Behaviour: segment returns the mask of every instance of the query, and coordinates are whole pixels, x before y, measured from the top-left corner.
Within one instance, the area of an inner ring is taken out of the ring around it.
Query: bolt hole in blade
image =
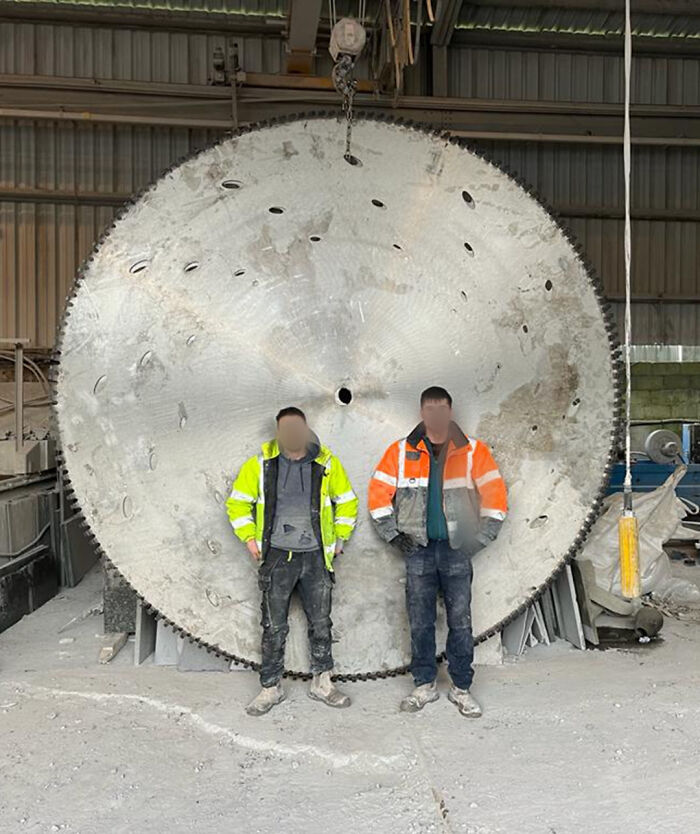
[[[361,167],[362,163],[360,159],[352,154],[344,154],[344,159],[349,165],[357,167]]]
[[[271,206],[268,210],[270,214],[280,215],[284,213],[284,208],[277,206]]]
[[[464,246],[465,250],[470,257],[474,257],[474,250],[470,243],[469,243],[465,241]]]
[[[137,261],[130,266],[129,271],[132,274],[136,274],[141,272],[148,267],[148,260],[143,259],[138,261]]]
[[[530,522],[530,528],[535,529],[544,526],[548,521],[548,515],[544,514],[537,517]]]
[[[344,405],[349,405],[353,399],[353,395],[350,389],[346,387],[340,387],[336,392],[336,400],[339,404]]]
[[[340,459],[360,500],[358,523],[339,566],[339,591],[333,604],[336,673],[360,675],[401,670],[410,659],[410,638],[403,597],[405,565],[376,533],[367,508],[367,487],[387,446],[410,433],[417,420],[419,393],[431,384],[443,385],[454,397],[458,423],[467,435],[490,445],[509,490],[509,511],[500,537],[476,557],[472,617],[476,639],[492,634],[554,576],[590,524],[616,436],[619,400],[618,365],[595,284],[565,231],[514,179],[477,153],[422,129],[357,116],[352,134],[363,154],[361,171],[341,159],[336,113],[277,121],[226,138],[176,166],[121,215],[83,268],[62,325],[55,414],[67,475],[90,529],[111,561],[161,616],[195,639],[248,664],[260,663],[259,589],[244,548],[232,532],[219,496],[227,497],[242,463],[275,434],[275,413],[289,404],[301,407],[318,439]],[[304,612],[292,607],[286,664],[290,671],[309,669]],[[240,604],[210,605],[204,590]],[[444,647],[444,617],[436,637]],[[513,569],[513,546],[521,556]],[[147,272],[129,274],[138,263]]]

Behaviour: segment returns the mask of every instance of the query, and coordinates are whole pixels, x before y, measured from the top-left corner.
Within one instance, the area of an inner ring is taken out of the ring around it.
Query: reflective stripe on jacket
[[[506,487],[488,446],[482,442],[465,436],[456,424],[452,424],[443,474],[443,504],[451,548],[465,547],[474,553],[496,537],[507,512]],[[408,534],[423,546],[428,542],[426,529],[428,482],[430,470],[430,454],[423,439],[425,432],[422,422],[407,437],[391,444],[385,452],[370,481],[368,498],[370,514],[381,537],[389,542],[400,532]]]
[[[269,549],[276,500],[279,449],[276,439],[262,445],[262,453],[247,460],[239,471],[226,504],[229,519],[236,535],[244,542],[255,538],[264,559]],[[318,540],[322,542],[326,565],[329,571],[333,570],[332,564],[337,540],[348,540],[355,526],[358,508],[358,499],[339,459],[326,446],[322,446],[312,464],[311,503],[311,520]]]

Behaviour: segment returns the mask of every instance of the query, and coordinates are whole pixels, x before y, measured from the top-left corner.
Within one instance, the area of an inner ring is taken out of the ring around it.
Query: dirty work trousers
[[[319,673],[332,669],[331,630],[332,623],[330,617],[333,579],[326,568],[322,552],[318,550],[306,552],[293,552],[290,559],[290,551],[271,548],[259,569],[259,586],[262,592],[262,659],[260,679],[262,687],[273,687],[283,676],[286,639],[289,631],[288,614],[292,593],[297,586],[307,621],[312,673]]]
[[[446,541],[429,541],[427,546],[418,548],[406,555],[406,597],[411,636],[412,659],[410,667],[416,687],[436,680],[437,671],[435,627],[436,621],[436,605],[438,592],[442,591],[446,608],[448,631],[446,650],[449,674],[455,686],[461,689],[468,689],[472,683],[474,646],[471,622],[471,596],[472,568],[471,557],[459,550],[453,550]]]

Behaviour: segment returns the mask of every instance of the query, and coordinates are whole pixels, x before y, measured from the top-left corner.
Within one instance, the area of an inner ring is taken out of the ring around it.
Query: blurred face
[[[447,400],[442,399],[440,400],[426,400],[421,407],[421,419],[425,425],[427,433],[442,436],[447,433],[452,417],[452,409]]]
[[[303,452],[306,448],[309,434],[307,424],[302,418],[297,415],[286,415],[279,420],[277,430],[277,438],[279,446],[285,451],[293,454]]]

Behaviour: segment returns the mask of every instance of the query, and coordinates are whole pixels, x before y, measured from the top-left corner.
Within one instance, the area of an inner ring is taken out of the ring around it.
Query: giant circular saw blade
[[[183,632],[227,655],[253,663],[260,660],[260,599],[255,567],[230,528],[224,504],[235,471],[275,431],[275,411],[292,403],[304,409],[316,434],[340,456],[361,499],[357,532],[338,562],[333,611],[337,671],[358,674],[400,668],[409,658],[402,557],[376,537],[366,509],[367,480],[386,446],[418,422],[418,394],[430,383],[451,390],[462,430],[490,444],[509,488],[510,513],[498,541],[476,557],[473,626],[480,638],[492,633],[539,593],[586,534],[606,480],[617,399],[612,330],[595,285],[574,245],[548,212],[514,179],[454,139],[405,125],[362,119],[353,128],[353,151],[361,165],[343,160],[345,125],[334,117],[315,116],[258,127],[215,145],[172,169],[121,214],[81,273],[64,319],[56,384],[56,412],[65,465],[77,502],[104,553],[142,597]],[[287,668],[306,670],[306,630],[300,610],[293,609]]]

